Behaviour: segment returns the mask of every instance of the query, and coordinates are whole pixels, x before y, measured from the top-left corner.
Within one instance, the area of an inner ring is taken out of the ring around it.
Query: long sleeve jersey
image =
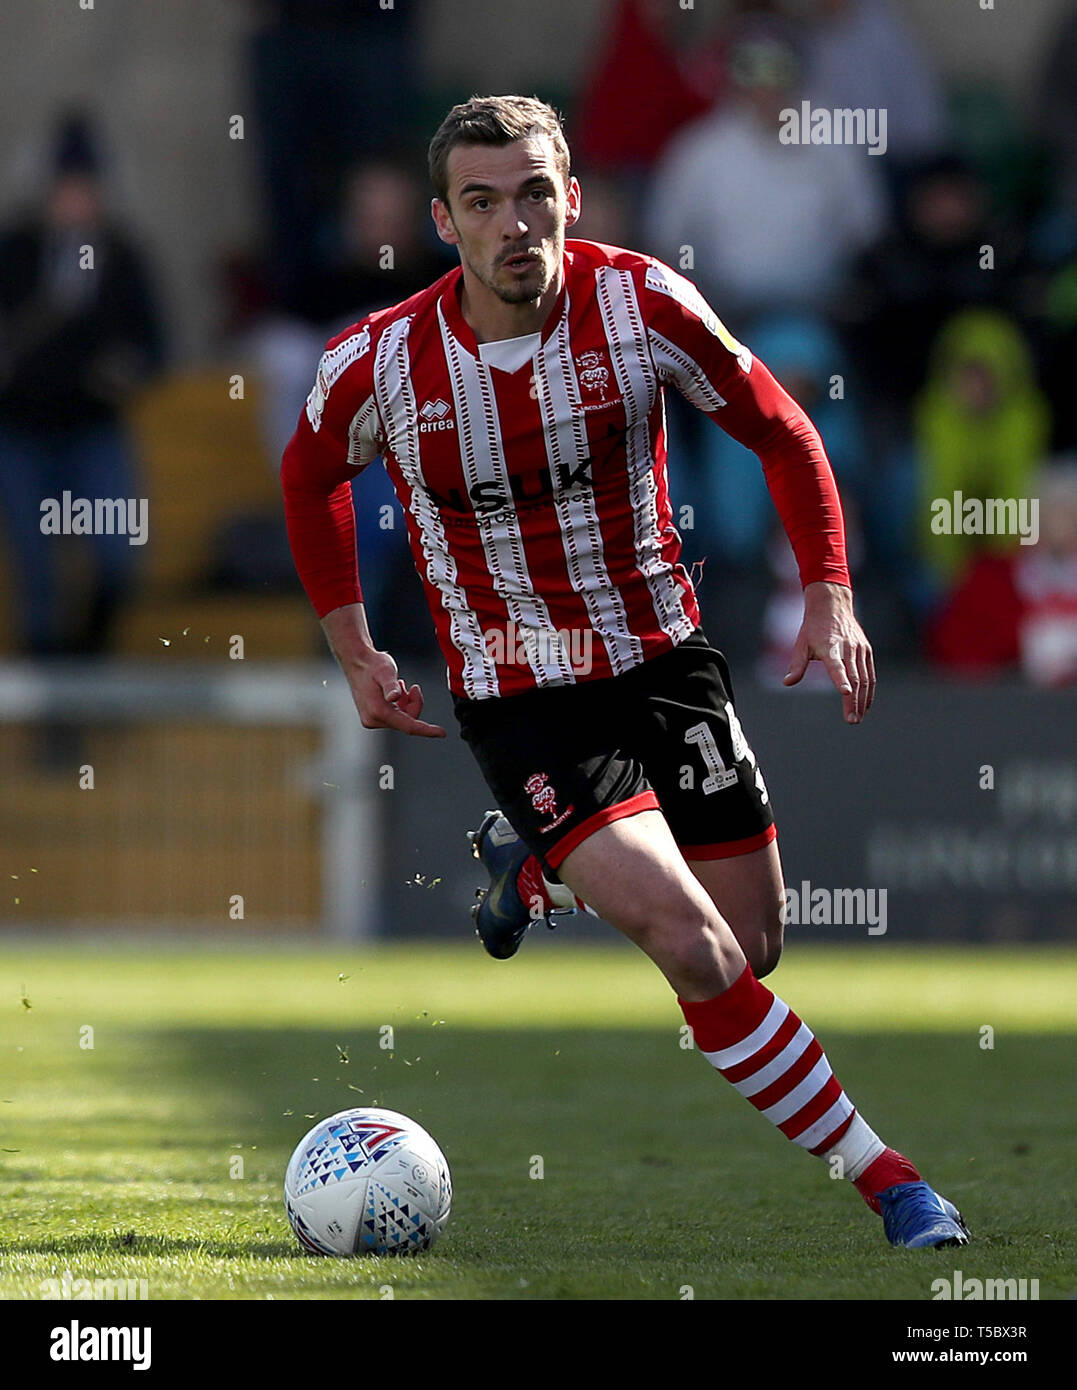
[[[734,339],[690,281],[651,256],[572,239],[566,243],[562,287],[531,359],[512,372],[486,362],[460,309],[460,268],[401,304],[371,314],[330,341],[281,467],[289,536],[298,573],[319,616],[361,599],[350,483],[358,471],[382,457],[404,511],[413,559],[422,580],[453,693],[474,700],[616,675],[684,641],[700,625],[697,598],[684,566],[667,483],[664,390],[672,386],[761,459],[767,483],[798,560],[802,583],[823,580],[849,585],[840,502],[822,440],[804,412],[748,349]],[[582,672],[569,660],[570,643],[548,637],[589,629],[592,658]],[[525,641],[503,641],[510,624]]]

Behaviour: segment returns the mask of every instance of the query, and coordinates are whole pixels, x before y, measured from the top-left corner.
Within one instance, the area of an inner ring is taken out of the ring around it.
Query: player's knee
[[[719,992],[715,982],[726,977],[730,983],[739,972],[740,952],[732,935],[706,913],[692,905],[674,916],[659,920],[647,935],[644,947],[669,977],[692,983],[699,988]]]
[[[677,928],[662,935],[658,943],[659,953],[665,966],[682,978],[701,978],[709,974],[711,964],[715,955],[713,939],[705,920],[679,924]]]
[[[638,946],[650,954],[664,934],[664,926],[660,909],[653,907],[640,899],[620,908],[616,914],[611,914],[609,920],[623,933]]]
[[[784,947],[780,927],[776,935],[764,935],[757,944],[755,950],[749,958],[756,978],[762,978],[772,972],[777,967]]]
[[[782,907],[779,903],[760,923],[754,942],[754,949],[747,952],[753,971],[757,978],[761,978],[770,973],[776,968],[781,958],[784,942],[784,924]]]

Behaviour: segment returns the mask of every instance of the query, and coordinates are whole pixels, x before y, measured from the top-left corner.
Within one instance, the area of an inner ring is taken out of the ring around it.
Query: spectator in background
[[[823,320],[805,315],[782,315],[759,321],[745,331],[744,341],[765,363],[785,389],[803,406],[817,427],[845,498],[860,491],[866,461],[860,408],[839,341]],[[696,526],[706,537],[705,546],[715,563],[745,570],[762,564],[775,513],[757,456],[721,430],[707,428],[699,441],[699,477],[686,477],[680,467],[670,458],[671,490],[675,501],[696,501]]]
[[[582,83],[576,122],[575,156],[582,165],[616,175],[637,188],[676,131],[706,113],[724,94],[721,42],[712,35],[704,46],[687,51],[677,41],[684,28],[697,29],[699,17],[663,0],[615,0],[600,54]]]
[[[634,238],[630,203],[620,182],[616,178],[579,169],[578,176],[585,191],[580,219],[571,229],[572,237],[614,246],[628,246]]]
[[[958,491],[964,499],[1025,498],[1048,448],[1050,433],[1049,409],[1035,379],[1031,354],[1018,326],[1005,315],[988,309],[971,309],[958,314],[945,326],[932,350],[929,381],[915,403],[914,442],[917,469],[918,529],[929,585],[951,586],[977,551],[1009,549],[1016,543],[1013,537],[934,533],[932,503],[941,499],[951,504]]]
[[[924,165],[905,185],[893,226],[858,260],[852,275],[842,315],[849,324],[850,339],[868,381],[882,401],[891,400],[899,407],[895,418],[886,419],[886,431],[905,425],[905,408],[924,383],[929,348],[944,323],[963,308],[978,305],[1014,306],[1022,267],[1022,243],[1016,230],[992,217],[988,192],[979,176],[957,156],[945,154]],[[983,265],[983,246],[991,247],[991,266]]]
[[[404,158],[384,155],[365,158],[350,168],[343,177],[340,212],[317,266],[310,276],[304,296],[307,319],[334,331],[350,325],[369,311],[404,300],[449,268],[449,263],[437,249],[441,244],[429,229],[426,188]]]
[[[1019,668],[1030,684],[1051,687],[1077,684],[1077,462],[1070,457],[1045,471],[1036,490],[1040,506],[1040,533],[1036,546],[1017,546],[1004,555],[984,553],[977,556],[968,572],[948,597],[928,632],[928,651],[937,665],[955,676],[985,676]]]
[[[806,0],[786,0],[787,8],[806,16],[801,48],[804,54],[803,94],[815,107],[887,110],[887,157],[883,171],[890,176],[940,151],[947,142],[948,124],[943,90],[939,78],[923,47],[914,40],[892,0]]]
[[[450,268],[436,249],[440,243],[425,234],[429,224],[424,185],[406,162],[378,155],[357,163],[344,173],[338,190],[336,219],[326,234],[317,262],[312,265],[296,298],[303,312],[277,307],[264,314],[250,330],[247,346],[253,353],[265,391],[264,429],[269,455],[277,461],[294,430],[326,340],[374,309],[403,301]]]
[[[757,457],[721,430],[713,429],[696,411],[681,409],[675,396],[669,401],[667,452],[670,493],[683,535],[687,562],[703,563],[698,585],[723,608],[723,648],[738,659],[755,660],[759,651],[759,635],[773,594],[767,569],[774,556],[769,542],[776,514]],[[868,479],[859,393],[836,336],[823,320],[807,315],[778,315],[750,324],[741,337],[803,406],[819,430],[841,488],[843,505],[855,509],[857,495],[874,487],[874,470]],[[893,624],[884,612],[877,634],[885,651]],[[858,583],[862,601],[866,589]]]
[[[162,361],[162,336],[147,267],[125,230],[107,213],[100,154],[89,118],[71,114],[59,125],[45,199],[0,231],[0,503],[15,580],[15,619],[19,650],[28,655],[99,654],[106,647],[138,553],[125,534],[96,534],[86,538],[96,561],[85,608],[57,583],[56,559],[64,540],[41,531],[43,498],[61,499],[64,491],[88,500],[137,498],[139,489],[122,411],[131,394]]]
[[[1074,365],[1077,361],[1077,254],[1048,277],[1043,289],[1040,322],[1043,358],[1043,385],[1051,403],[1053,426],[1053,444],[1056,451],[1067,451],[1077,448],[1077,394],[1074,390]]]
[[[1062,16],[1049,41],[1040,77],[1033,89],[1038,99],[1039,109],[1039,129],[1053,156],[1057,180],[1056,195],[1060,204],[1069,208],[1073,216],[1077,205],[1077,12],[1070,8],[1061,12]]]
[[[335,218],[340,186],[346,170],[365,152],[406,141],[420,119],[415,81],[414,36],[421,6],[420,0],[406,0],[387,8],[372,0],[252,0],[252,9],[264,21],[251,38],[249,56],[251,89],[271,230],[271,289],[276,302],[288,312],[310,318],[313,307],[303,301],[321,260],[320,241]]]
[[[448,267],[429,228],[425,186],[407,163],[385,156],[371,156],[346,171],[338,195],[338,217],[298,297],[304,313],[271,310],[252,326],[245,341],[261,384],[262,430],[269,456],[277,466],[306,400],[326,341],[373,310],[402,301],[439,277]],[[386,638],[404,651],[415,651],[417,639],[430,646],[420,587],[414,582],[403,518],[386,470],[367,468],[353,483],[358,543],[371,604],[387,615],[382,625]],[[403,597],[390,599],[387,592],[400,584]]]
[[[800,67],[795,51],[781,29],[755,22],[730,44],[730,76],[735,95],[729,103],[682,131],[672,142],[657,167],[647,214],[647,249],[693,276],[705,296],[734,328],[751,315],[793,309],[825,314],[855,257],[880,235],[886,204],[877,163],[862,146],[781,143],[782,110],[799,108],[801,94]]]
[[[1052,406],[1055,452],[1063,453],[1077,448],[1077,393],[1073,390],[1074,364],[1077,360],[1077,12],[1070,6],[1050,32],[1039,73],[1032,89],[1037,103],[1036,128],[1049,153],[1051,177],[1031,240],[1043,275],[1038,295],[1037,314],[1043,363],[1043,382]]]

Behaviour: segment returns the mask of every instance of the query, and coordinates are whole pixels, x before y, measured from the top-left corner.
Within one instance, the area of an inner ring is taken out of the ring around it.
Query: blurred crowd
[[[42,500],[97,500],[138,498],[137,466],[123,411],[134,390],[163,365],[163,332],[149,268],[131,236],[108,214],[100,143],[87,116],[73,113],[59,121],[38,201],[0,229],[0,518],[12,580],[12,614],[17,650],[35,657],[106,654],[116,618],[132,583],[136,553],[126,534],[90,529],[84,539],[91,553],[76,582],[59,565],[58,535],[43,528]]]
[[[721,317],[810,412],[828,449],[845,503],[859,612],[883,663],[926,664],[963,678],[1015,672],[1040,686],[1077,682],[1077,322],[1077,14],[1067,14],[1039,57],[1034,110],[1016,112],[1000,86],[948,81],[895,0],[740,0],[702,28],[665,0],[608,0],[607,21],[566,110],[566,131],[583,189],[583,216],[572,234],[653,253],[694,279]],[[339,0],[266,0],[245,57],[260,149],[265,239],[222,263],[222,340],[253,363],[263,384],[265,455],[274,465],[294,427],[325,339],[372,309],[398,301],[444,273],[456,259],[433,235],[423,154],[438,114],[425,111],[415,73],[415,5],[382,10]],[[76,117],[59,129],[42,203],[0,234],[0,510],[19,587],[23,650],[100,649],[131,561],[129,548],[99,546],[95,598],[78,633],[58,634],[53,581],[25,499],[64,484],[85,495],[134,495],[120,399],[164,361],[151,280],[129,234],[107,221],[92,134]],[[777,680],[800,618],[796,572],[754,456],[677,400],[669,402],[671,493],[713,641]],[[355,482],[362,574],[377,641],[404,654],[433,651],[401,524],[386,529],[380,508],[397,505],[383,470],[373,468]],[[781,143],[781,112],[810,109],[886,111],[885,148]],[[1039,498],[1036,536],[936,533],[934,501]],[[105,258],[113,279],[72,277],[68,251],[108,224]]]

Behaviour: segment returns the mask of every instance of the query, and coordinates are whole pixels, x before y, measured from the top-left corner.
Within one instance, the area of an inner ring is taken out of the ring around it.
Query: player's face
[[[439,234],[447,243],[458,245],[463,263],[483,285],[509,305],[538,302],[560,274],[566,229],[579,217],[580,190],[574,178],[566,189],[548,136],[534,136],[503,146],[459,145],[451,150],[448,159],[449,203],[434,198],[432,210]]]

